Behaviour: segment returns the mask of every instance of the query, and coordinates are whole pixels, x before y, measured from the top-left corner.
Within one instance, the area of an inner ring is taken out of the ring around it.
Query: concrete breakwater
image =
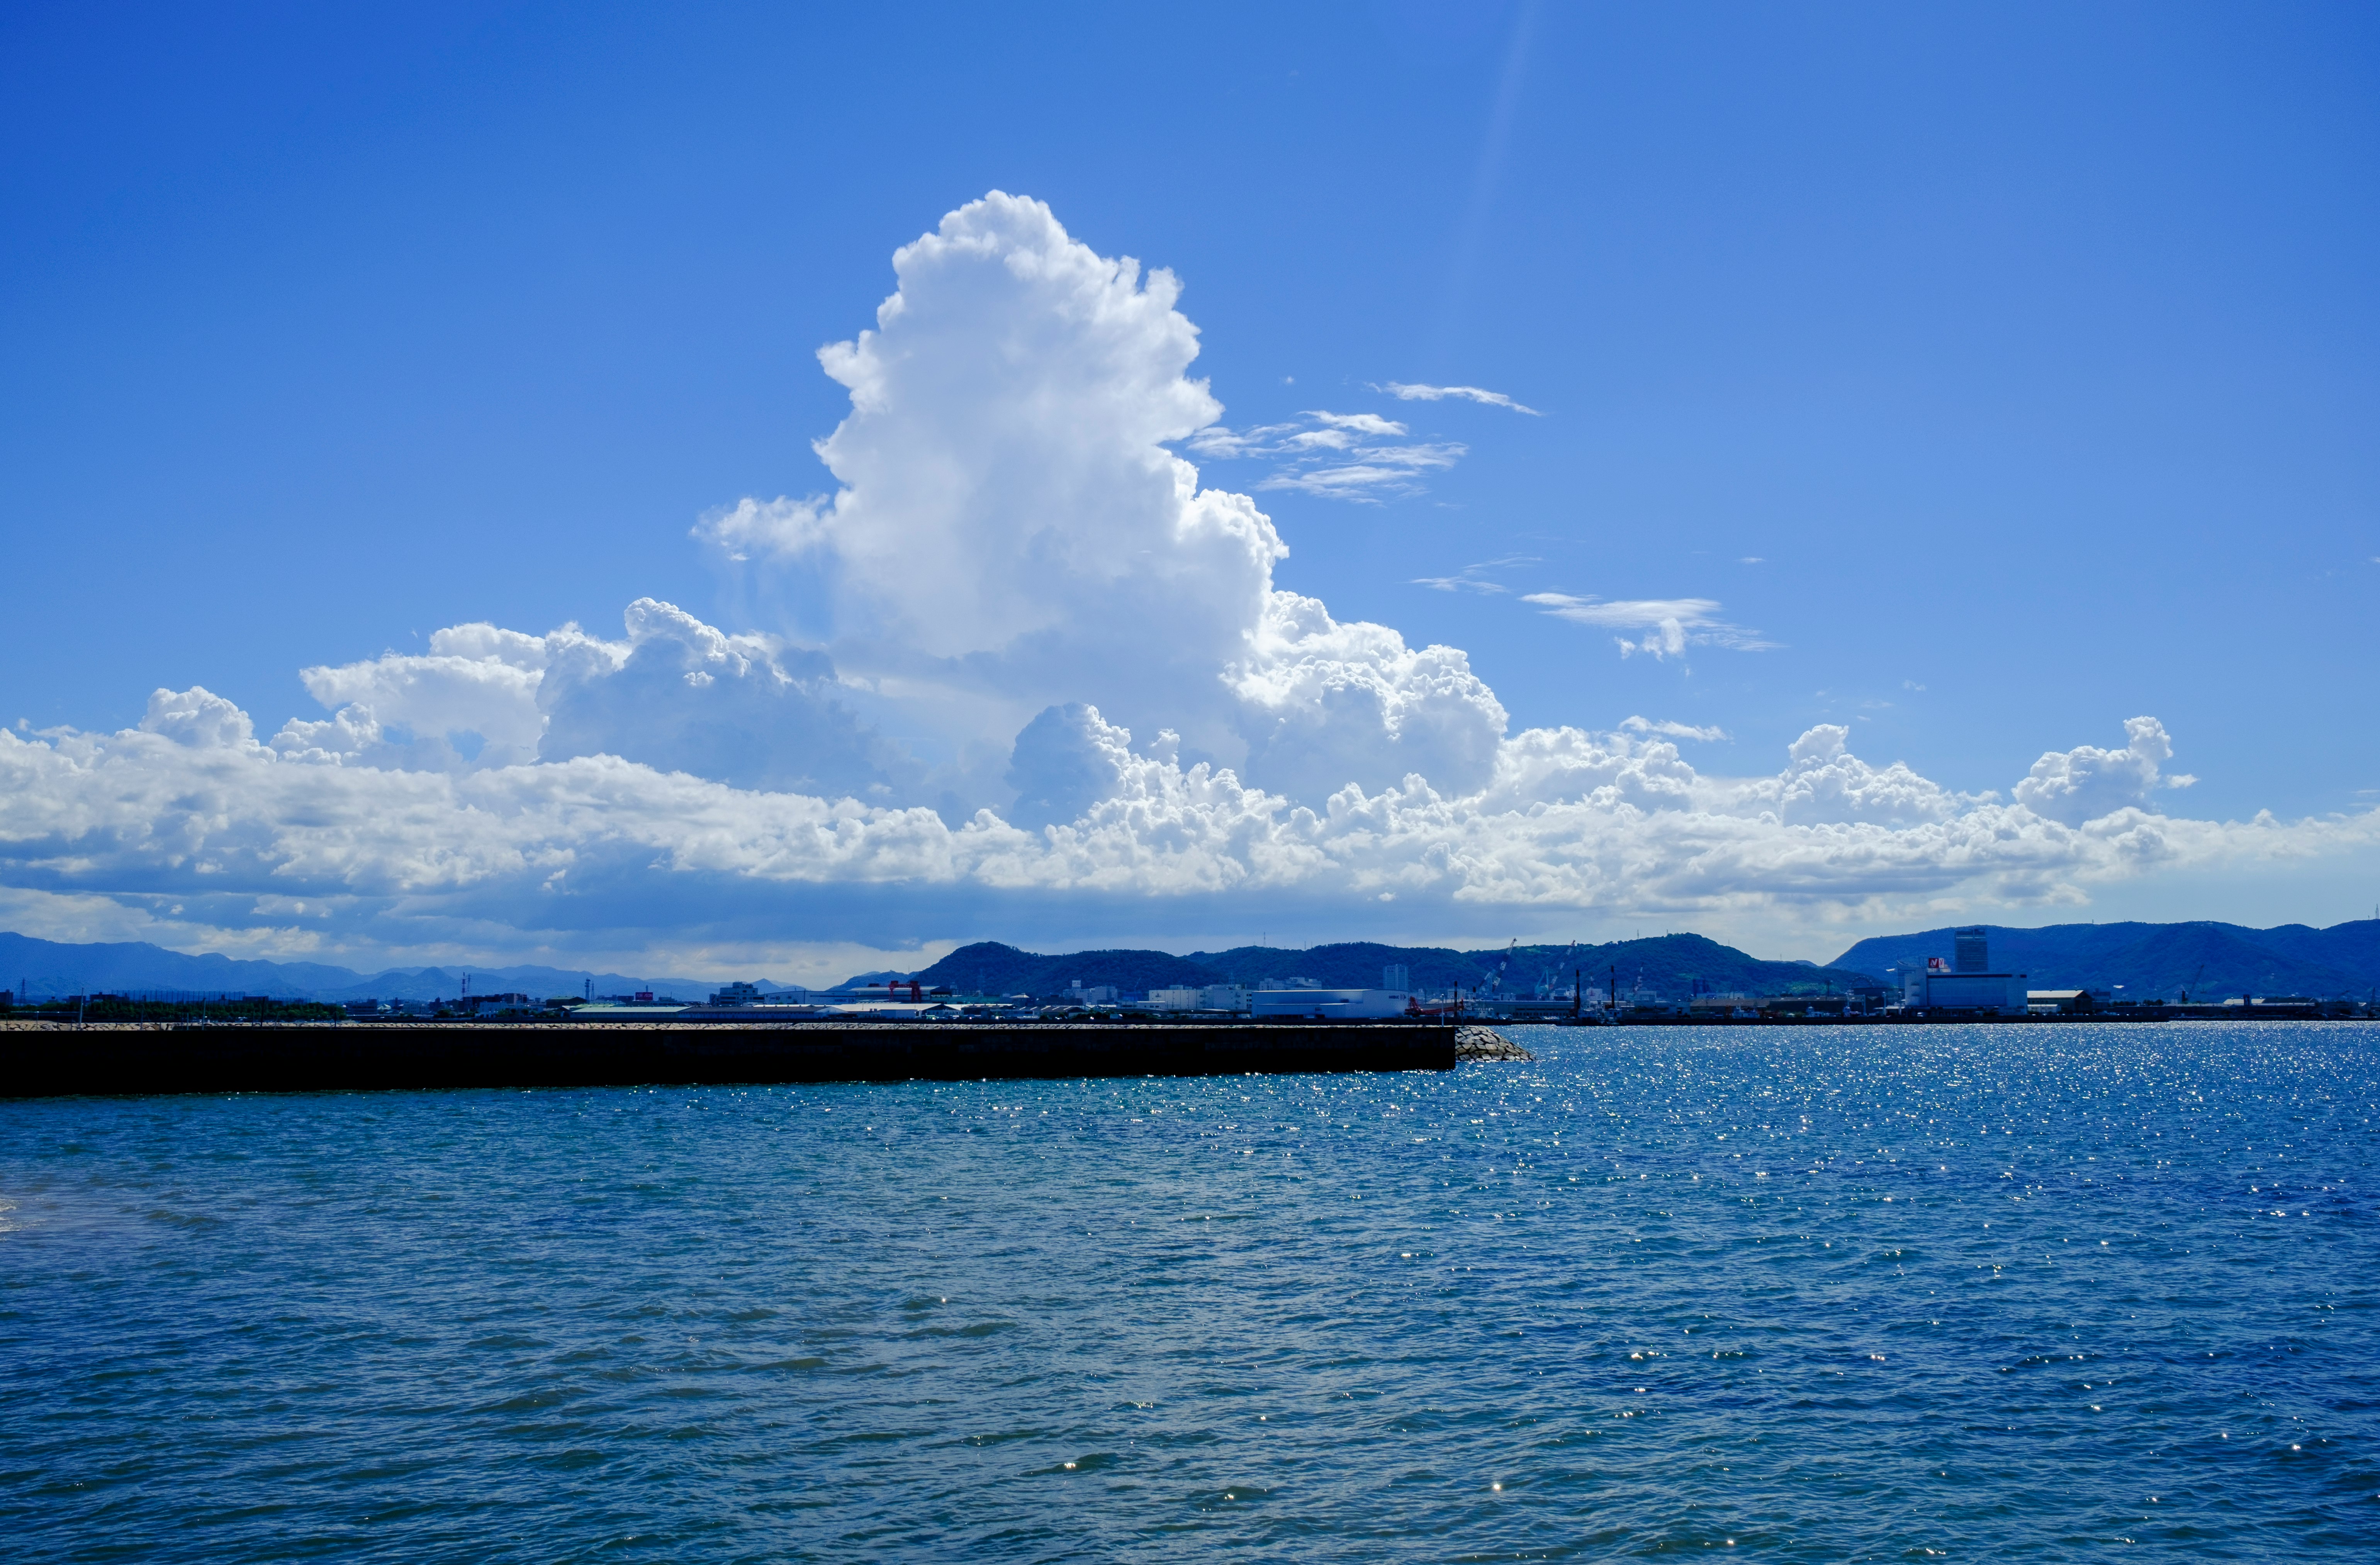
[[[942,1024],[804,1023],[739,1027],[711,1024],[695,1025],[528,1024],[252,1025],[201,1027],[45,1027],[0,1030],[0,1097],[290,1091],[784,1083],[1447,1070],[1456,1062],[1454,1026],[1426,1025]]]

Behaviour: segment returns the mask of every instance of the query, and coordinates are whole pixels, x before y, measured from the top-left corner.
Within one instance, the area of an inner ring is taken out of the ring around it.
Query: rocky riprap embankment
[[[1456,1036],[1455,1054],[1457,1061],[1523,1062],[1534,1061],[1534,1055],[1489,1027],[1473,1025],[1459,1028]]]

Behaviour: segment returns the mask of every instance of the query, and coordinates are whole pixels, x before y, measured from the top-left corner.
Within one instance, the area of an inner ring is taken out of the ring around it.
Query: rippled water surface
[[[0,1536],[14,1559],[1601,1559],[1712,1549],[1752,1559],[2380,1557],[2380,1338],[2374,1320],[2380,1029],[2359,1025],[1515,1031],[1540,1061],[1409,1075],[0,1102]]]

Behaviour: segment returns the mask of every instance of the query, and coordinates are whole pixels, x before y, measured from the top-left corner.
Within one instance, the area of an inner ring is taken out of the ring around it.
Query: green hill
[[[2297,924],[2262,930],[2216,922],[2072,924],[2024,928],[1986,926],[1992,968],[2025,974],[2032,989],[2122,989],[2124,999],[2174,999],[2187,989],[2197,1000],[2243,994],[2301,994],[2323,998],[2362,997],[2380,986],[2380,920],[2358,920],[2320,930]],[[1945,928],[1862,940],[1838,958],[1835,964],[1883,975],[1898,963],[1953,954],[1953,930]]]
[[[1696,991],[1791,995],[1877,987],[1878,979],[1855,970],[1761,960],[1698,935],[1673,934],[1602,945],[1533,946],[1467,952],[1448,948],[1409,948],[1369,942],[1331,944],[1299,950],[1256,946],[1180,956],[1155,951],[1116,950],[1043,955],[990,941],[966,945],[915,976],[922,982],[965,993],[1056,995],[1078,980],[1137,994],[1158,987],[1236,983],[1254,988],[1279,987],[1291,978],[1306,978],[1325,988],[1379,988],[1386,966],[1404,965],[1413,987],[1428,993],[1456,987],[1527,993],[1548,981],[1566,989],[1577,978],[1595,990],[1616,979],[1623,992],[1638,985],[1664,997],[1682,999]]]
[[[963,947],[913,977],[930,987],[946,985],[960,993],[1057,995],[1078,981],[1089,985],[1112,985],[1123,992],[1144,993],[1151,988],[1202,985],[1221,981],[1211,970],[1192,960],[1156,951],[1110,950],[1051,955],[1029,952],[988,940]]]

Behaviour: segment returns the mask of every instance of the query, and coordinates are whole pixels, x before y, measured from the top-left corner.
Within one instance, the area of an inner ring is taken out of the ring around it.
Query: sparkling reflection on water
[[[2374,1316],[2380,1028],[2353,1024],[1514,1031],[1540,1060],[1411,1075],[54,1101],[0,1104],[0,1533],[18,1559],[1601,1559],[1706,1549],[1763,1559],[2380,1557],[2380,1346]]]

